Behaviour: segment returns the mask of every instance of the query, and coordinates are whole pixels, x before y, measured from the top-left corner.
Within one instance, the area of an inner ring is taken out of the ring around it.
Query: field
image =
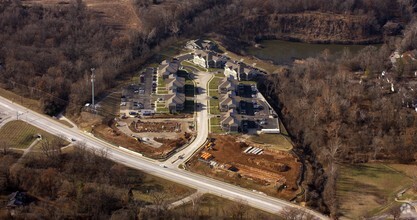
[[[5,144],[9,145],[10,148],[14,148],[23,149],[27,148],[36,138],[36,134],[41,134],[43,140],[47,140],[51,141],[57,138],[57,137],[51,134],[37,128],[22,121],[11,121],[4,125],[0,130],[0,140]]]
[[[298,193],[299,189],[297,183],[298,178],[300,174],[300,169],[301,163],[292,155],[286,152],[282,152],[272,151],[265,149],[263,155],[245,154],[241,152],[249,146],[246,143],[237,141],[234,136],[226,135],[213,135],[214,140],[214,149],[202,149],[202,151],[210,153],[213,156],[211,160],[217,163],[214,167],[211,167],[205,162],[198,160],[202,152],[197,153],[187,164],[189,169],[194,172],[250,189],[258,190],[272,196],[280,197],[286,199],[291,199]]]
[[[341,204],[340,205],[341,214],[343,215],[343,219],[359,219],[362,217],[367,217],[382,213],[395,204],[394,198],[397,193],[411,184],[411,180],[409,176],[405,175],[413,170],[417,170],[417,166],[407,165],[368,163],[370,164],[344,165],[341,168],[337,184],[337,195]]]
[[[269,149],[280,150],[288,151],[292,149],[293,147],[291,140],[287,137],[281,134],[258,134],[260,135],[255,135],[251,136],[250,141],[252,141],[259,144],[266,144]]]
[[[185,217],[187,213],[195,213],[202,219],[236,219],[236,215],[242,214],[243,219],[248,219],[277,220],[282,219],[277,216],[254,208],[248,206],[244,204],[239,204],[237,200],[237,202],[226,199],[209,194],[205,194],[198,198],[194,202],[190,202],[176,208],[175,208],[174,212],[179,213],[180,215]]]

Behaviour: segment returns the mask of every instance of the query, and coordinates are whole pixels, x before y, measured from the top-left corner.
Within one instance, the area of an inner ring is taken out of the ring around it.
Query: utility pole
[[[95,68],[91,68],[91,72],[92,72],[91,76],[92,90],[92,107],[95,113],[95,108],[94,93],[94,88],[95,74],[94,75]]]

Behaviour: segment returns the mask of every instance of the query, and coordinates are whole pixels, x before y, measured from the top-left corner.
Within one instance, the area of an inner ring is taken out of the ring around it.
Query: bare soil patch
[[[119,131],[114,122],[111,122],[110,126],[102,124],[95,126],[92,132],[94,135],[116,145],[124,147],[136,152],[142,153],[145,156],[156,159],[161,159],[168,155],[172,151],[182,146],[188,141],[187,136],[182,136],[177,139],[170,140],[164,140],[161,147],[157,148],[152,147],[144,143],[139,141],[135,138],[127,135]]]
[[[174,132],[178,133],[181,132],[181,123],[175,122],[146,122],[139,120],[137,121],[133,121],[130,125],[129,127],[132,131],[137,132]]]
[[[298,190],[297,181],[301,171],[301,164],[295,156],[290,153],[282,151],[273,151],[265,148],[264,153],[260,155],[248,154],[242,153],[249,145],[243,142],[236,141],[236,137],[225,135],[214,135],[214,148],[205,148],[190,160],[187,165],[191,171],[205,175],[251,189],[261,191],[270,195],[287,199],[291,199],[297,194]],[[212,154],[211,161],[215,161],[217,165],[210,165],[199,157],[203,154],[201,153],[207,153]]]

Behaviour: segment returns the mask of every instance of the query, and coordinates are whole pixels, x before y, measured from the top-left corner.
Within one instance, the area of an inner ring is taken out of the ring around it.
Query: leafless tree
[[[41,145],[41,149],[43,154],[50,162],[54,163],[58,163],[61,155],[61,146],[59,145],[59,141],[50,141],[46,139],[42,141]]]
[[[280,213],[279,211],[279,216],[281,216],[285,217],[286,220],[313,220],[314,218],[314,216],[300,209],[296,208],[284,208]]]
[[[0,146],[1,152],[3,155],[7,155],[8,154],[10,149],[10,145],[7,141],[3,140],[0,140]]]

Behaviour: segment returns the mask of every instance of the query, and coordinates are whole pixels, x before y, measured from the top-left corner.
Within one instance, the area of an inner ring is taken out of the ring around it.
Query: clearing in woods
[[[295,156],[288,152],[267,148],[262,145],[253,143],[250,145],[248,143],[237,140],[234,136],[228,135],[214,135],[213,147],[206,147],[189,161],[187,165],[190,171],[198,173],[253,190],[262,192],[272,196],[288,199],[293,199],[300,190],[297,183],[301,170],[301,164]],[[242,152],[250,146],[253,146],[263,150],[262,154],[257,155],[253,153],[244,153]],[[210,155],[204,159],[204,155]]]
[[[104,23],[112,27],[116,30],[124,31],[128,32],[130,30],[139,30],[141,26],[141,22],[139,17],[131,0],[83,0],[86,6],[96,13],[97,17],[101,18]],[[48,5],[67,4],[71,2],[70,0],[29,0],[24,2],[27,4],[37,4]]]

